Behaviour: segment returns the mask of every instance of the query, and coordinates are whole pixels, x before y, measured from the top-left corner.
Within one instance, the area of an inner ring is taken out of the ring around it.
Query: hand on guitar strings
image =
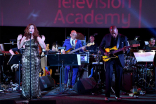
[[[86,48],[84,47],[82,47],[83,52]]]
[[[110,53],[109,52],[105,52],[104,55],[109,57]]]
[[[128,49],[125,45],[123,48],[123,53],[125,53]]]

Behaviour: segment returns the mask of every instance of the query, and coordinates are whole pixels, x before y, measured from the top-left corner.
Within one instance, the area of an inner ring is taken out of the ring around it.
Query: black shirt
[[[86,47],[86,50],[94,51],[98,51],[97,50],[98,45],[95,43],[95,44],[88,47]]]
[[[115,39],[112,35],[111,40],[111,47],[109,48],[115,47],[113,46],[117,46],[117,43],[118,35]]]

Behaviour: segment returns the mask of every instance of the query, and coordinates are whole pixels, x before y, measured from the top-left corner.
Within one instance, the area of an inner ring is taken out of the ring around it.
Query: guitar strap
[[[117,50],[119,48],[120,40],[120,34],[118,34],[117,46]]]

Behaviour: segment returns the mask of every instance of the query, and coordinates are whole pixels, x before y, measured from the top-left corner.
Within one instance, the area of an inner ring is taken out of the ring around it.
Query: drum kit
[[[154,70],[153,60],[155,52],[155,51],[152,50],[151,52],[147,52],[143,50],[133,51],[132,50],[129,52],[133,52],[128,56],[125,55],[125,60],[124,58],[125,64],[124,71],[132,72],[133,74],[133,82],[131,82],[135,85],[133,86],[137,86],[144,89],[145,90],[149,89],[154,88],[154,79],[153,68]]]

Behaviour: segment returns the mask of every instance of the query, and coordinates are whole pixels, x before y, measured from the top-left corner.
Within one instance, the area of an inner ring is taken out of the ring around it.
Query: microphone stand
[[[31,99],[31,39],[32,33],[30,33],[30,101]]]

